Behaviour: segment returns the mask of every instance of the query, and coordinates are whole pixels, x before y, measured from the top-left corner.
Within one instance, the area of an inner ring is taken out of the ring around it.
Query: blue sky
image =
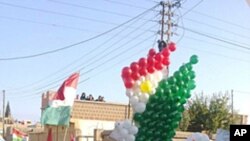
[[[20,60],[4,61],[0,61],[0,90],[6,89],[6,97],[10,104],[14,118],[23,119],[31,119],[37,122],[40,117],[41,93],[51,88],[56,90],[67,77],[72,73],[82,68],[80,81],[85,81],[79,84],[78,93],[85,92],[94,96],[103,95],[107,101],[123,103],[127,103],[128,99],[125,95],[125,90],[120,75],[121,69],[126,66],[142,57],[146,56],[148,49],[152,47],[156,48],[155,39],[159,39],[157,32],[159,29],[158,21],[161,19],[156,11],[149,11],[137,19],[99,38],[73,47],[59,52],[38,57]],[[129,0],[125,1],[113,0],[91,0],[93,1],[81,0],[70,1],[62,0],[41,0],[37,1],[27,0],[0,0],[0,53],[0,58],[4,58],[29,55],[56,49],[79,42],[106,31],[130,19],[157,4],[151,0]],[[176,27],[173,32],[177,33],[172,37],[172,41],[176,41],[183,37],[178,43],[176,52],[171,55],[171,62],[170,73],[173,73],[183,62],[187,62],[189,58],[193,53],[199,55],[199,64],[195,66],[197,87],[193,93],[199,93],[202,91],[209,95],[215,92],[234,90],[234,107],[241,113],[250,115],[249,107],[250,91],[250,58],[249,50],[240,48],[240,47],[211,39]],[[250,47],[250,29],[249,25],[250,21],[250,8],[244,0],[234,1],[236,0],[204,0],[200,5],[188,13],[180,19],[178,24],[192,30],[248,47]],[[199,0],[186,0],[182,5],[181,11],[176,10],[177,16],[184,13],[189,9],[199,2]],[[159,6],[156,10],[160,10]]]

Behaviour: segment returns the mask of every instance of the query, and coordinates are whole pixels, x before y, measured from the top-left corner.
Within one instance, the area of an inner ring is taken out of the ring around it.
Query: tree
[[[229,102],[230,99],[228,95],[224,94],[215,94],[211,97],[206,96],[202,94],[200,95],[196,95],[194,99],[190,99],[192,100],[188,103],[188,113],[190,117],[190,124],[188,128],[189,131],[198,132],[204,131],[204,130],[208,132],[208,134],[211,134],[216,132],[218,128],[229,129],[229,124],[233,123],[234,119],[232,119],[232,115],[230,112],[231,110]]]
[[[5,112],[5,117],[11,117],[11,112],[10,108],[9,101],[8,101]]]
[[[190,118],[189,114],[187,110],[185,110],[182,114],[182,118],[179,124],[179,126],[177,130],[183,131],[187,131],[188,127],[190,123]]]

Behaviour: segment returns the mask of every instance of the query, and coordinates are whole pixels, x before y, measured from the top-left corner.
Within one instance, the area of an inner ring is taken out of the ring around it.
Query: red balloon
[[[142,57],[139,61],[139,66],[142,67],[146,67],[147,65],[147,59],[143,58]]]
[[[150,66],[154,66],[154,65],[156,61],[154,57],[148,57],[147,62],[149,67]]]
[[[132,71],[138,71],[139,70],[139,66],[137,62],[132,62],[134,63],[131,63],[130,67]]]
[[[134,80],[133,80],[129,78],[127,79],[125,79],[124,84],[126,88],[132,88],[134,84]]]
[[[170,62],[169,58],[167,57],[163,59],[162,63],[167,66],[169,66]]]
[[[131,76],[133,80],[138,80],[140,77],[140,73],[138,72],[133,72]]]
[[[156,53],[155,49],[153,48],[152,47],[149,51],[148,55],[150,56],[154,56]]]
[[[161,70],[163,68],[163,64],[161,62],[157,62],[155,65],[155,67],[157,70]]]
[[[170,53],[169,49],[168,48],[164,48],[162,51],[163,56],[165,57],[169,57]]]
[[[149,66],[148,65],[147,70],[149,73],[153,73],[155,70],[154,66]]]
[[[146,68],[144,67],[145,68],[140,68],[139,73],[141,74],[139,75],[146,76],[148,72]]]
[[[168,47],[171,52],[172,50],[172,52],[176,50],[176,44],[172,42],[170,43],[169,43]]]
[[[129,78],[131,76],[132,72],[132,70],[128,67],[124,67],[122,70],[122,78]]]
[[[162,61],[163,57],[164,56],[160,53],[157,53],[155,57],[156,60],[160,62]]]

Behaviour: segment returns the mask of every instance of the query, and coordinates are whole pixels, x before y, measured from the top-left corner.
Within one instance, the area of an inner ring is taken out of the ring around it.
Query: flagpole
[[[56,136],[57,134],[56,141],[58,141],[58,126],[56,126],[57,128],[56,132],[57,132]]]
[[[64,136],[64,140],[63,141],[67,140],[66,139],[66,136],[68,128],[69,127],[66,127]]]

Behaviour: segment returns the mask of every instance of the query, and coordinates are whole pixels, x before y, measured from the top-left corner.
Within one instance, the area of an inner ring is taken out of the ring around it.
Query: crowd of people
[[[95,101],[105,102],[104,97],[99,95],[97,99],[94,99],[93,95],[91,94],[90,93],[87,97],[86,94],[83,92],[80,97],[79,99],[82,100]]]

